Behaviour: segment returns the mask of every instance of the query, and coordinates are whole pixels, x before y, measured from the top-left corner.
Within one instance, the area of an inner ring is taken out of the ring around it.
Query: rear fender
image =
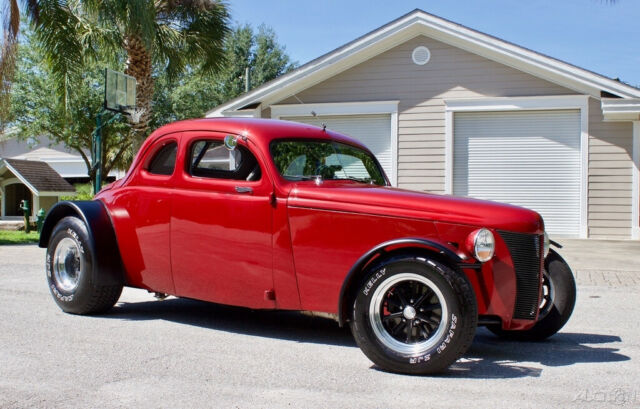
[[[114,229],[106,207],[101,201],[95,200],[91,201],[64,201],[57,204],[49,210],[45,219],[39,242],[39,247],[48,248],[50,237],[56,224],[63,218],[69,216],[78,217],[87,227],[92,257],[93,273],[92,281],[95,285],[106,286],[124,284],[124,270]]]

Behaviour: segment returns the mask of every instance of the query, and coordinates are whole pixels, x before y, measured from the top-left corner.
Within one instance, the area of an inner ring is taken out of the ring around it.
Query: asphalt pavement
[[[612,249],[608,250],[597,243],[565,242],[565,255],[578,275],[578,301],[572,318],[561,332],[546,342],[526,343],[501,340],[480,328],[470,350],[443,375],[430,377],[397,375],[379,370],[358,349],[348,329],[339,327],[331,320],[288,312],[254,311],[170,297],[160,302],[142,290],[126,289],[116,307],[107,315],[91,317],[64,314],[55,304],[48,291],[44,273],[44,251],[34,246],[0,246],[0,408],[415,408],[461,407],[522,408],[591,408],[640,406],[640,328],[636,314],[640,309],[640,242],[604,242]],[[606,259],[613,252],[615,262]]]

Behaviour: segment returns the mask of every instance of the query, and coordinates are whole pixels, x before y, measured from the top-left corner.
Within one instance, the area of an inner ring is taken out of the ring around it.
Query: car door
[[[273,185],[264,171],[260,159],[252,150],[251,143],[240,140],[233,151],[226,148],[223,141],[225,134],[210,132],[192,132],[187,135],[183,170],[172,196],[171,245],[172,270],[177,295],[221,303],[258,308],[273,308],[274,304],[269,295],[273,289],[272,266],[272,199]]]
[[[109,206],[112,210],[111,217],[118,232],[119,244],[124,264],[128,267],[129,285],[150,289],[157,292],[174,293],[174,287],[171,273],[170,248],[171,192],[176,176],[176,160],[178,149],[178,141],[177,134],[170,134],[159,139],[144,156],[139,169],[135,172],[126,188],[117,190]]]

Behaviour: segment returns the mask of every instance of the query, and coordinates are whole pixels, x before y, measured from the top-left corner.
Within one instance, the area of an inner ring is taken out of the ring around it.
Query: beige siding
[[[40,196],[39,201],[39,206],[40,208],[45,210],[45,213],[49,211],[58,201],[58,198],[54,196],[53,197],[49,196]],[[36,212],[39,210],[37,208]]]
[[[592,98],[589,104],[589,175],[588,184],[589,200],[588,215],[589,237],[598,238],[608,238],[629,239],[631,234],[632,190],[632,124],[621,122],[603,122],[600,101]]]
[[[398,137],[398,186],[404,188],[444,192],[444,148],[445,142],[444,99],[503,96],[552,95],[572,94],[569,90],[476,55],[422,36],[411,40],[329,79],[279,103],[286,104],[311,103],[391,100],[399,100]],[[410,54],[417,45],[426,45],[431,51],[431,61],[423,66],[414,65]]]
[[[394,100],[400,100],[398,122],[398,187],[444,193],[445,99],[466,98],[571,95],[576,92],[465,51],[425,37],[419,36],[405,43],[278,103],[285,104]],[[631,124],[603,122],[599,101],[591,98],[589,109],[589,148],[588,217],[589,237],[629,238],[631,233],[631,155],[632,135]],[[417,45],[426,45],[431,51],[431,61],[423,66],[416,66],[411,59],[411,52]],[[264,110],[261,116],[270,117],[270,111]]]

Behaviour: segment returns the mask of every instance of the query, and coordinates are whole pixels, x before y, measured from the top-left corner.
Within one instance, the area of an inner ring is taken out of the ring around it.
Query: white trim
[[[632,156],[633,160],[632,177],[632,233],[632,239],[636,240],[640,239],[640,163],[640,121],[633,121],[633,139]]]
[[[603,98],[601,101],[601,105],[604,118],[604,121],[636,121],[640,120],[640,99]]]
[[[247,118],[261,118],[261,104],[256,107],[256,108],[252,109],[232,110],[220,111],[222,112],[215,111],[214,114],[210,115],[207,114],[207,117],[224,117]]]
[[[580,238],[588,238],[588,182],[589,160],[589,110],[588,103],[589,99],[587,96],[583,101],[583,105],[577,107],[580,109],[581,129],[580,143],[581,147],[581,184],[580,188],[581,192],[580,201]]]
[[[393,186],[397,186],[398,174],[398,109],[399,101],[366,101],[363,102],[325,103],[303,104],[295,104],[275,105],[271,106],[271,118],[278,119],[285,117],[308,116],[368,115],[381,114],[389,114],[391,123],[390,126],[391,131],[390,140],[392,166],[391,175],[388,175]]]
[[[565,87],[580,93],[588,94],[599,98],[602,90],[627,98],[640,98],[640,90],[606,77],[549,57],[440,18],[420,10],[416,10],[296,69],[236,99],[223,104],[208,112],[205,117],[223,116],[251,103],[261,102],[265,107],[283,99],[348,69],[414,37],[423,35],[484,57]]]
[[[395,112],[397,115],[399,101],[367,101],[363,102],[322,103],[304,104],[293,104],[271,105],[271,117],[277,119],[287,116],[313,116],[312,112],[319,116],[332,115],[355,115],[378,114],[391,114]]]
[[[20,182],[24,184],[34,195],[38,195],[39,193],[37,189],[32,185],[18,172],[6,161],[3,161],[3,163],[0,167],[1,171],[2,167],[5,167],[11,171],[15,177],[16,178],[9,179],[6,180],[11,180],[17,178]],[[4,186],[8,185],[7,181],[3,181]],[[11,183],[15,183],[17,182],[13,182]]]
[[[38,195],[33,195],[33,201],[32,206],[31,208],[32,212],[30,216],[30,220],[35,219],[40,208],[40,196]]]
[[[5,193],[5,187],[2,185],[0,185],[0,196],[1,194],[0,201],[0,219],[4,219],[5,217],[6,210],[5,201],[6,196]]]
[[[580,137],[581,157],[580,216],[580,238],[588,238],[588,163],[589,153],[588,149],[589,135],[589,115],[588,106],[589,96],[583,95],[571,95],[567,96],[509,97],[445,100],[445,194],[453,194],[453,165],[454,113],[459,112],[476,112],[541,110],[580,109],[581,133]]]
[[[21,180],[16,177],[12,177],[12,178],[3,179],[0,183],[0,187],[1,186],[5,187],[12,184],[18,184],[22,183]]]
[[[453,152],[454,120],[453,121],[454,111],[447,108],[445,112],[445,168],[444,191],[445,194],[452,194],[453,190]]]
[[[588,103],[588,96],[582,95],[564,95],[560,96],[545,96],[523,97],[495,97],[483,98],[461,99],[445,99],[446,111],[465,112],[492,111],[538,110],[569,109],[576,109],[585,107]]]

